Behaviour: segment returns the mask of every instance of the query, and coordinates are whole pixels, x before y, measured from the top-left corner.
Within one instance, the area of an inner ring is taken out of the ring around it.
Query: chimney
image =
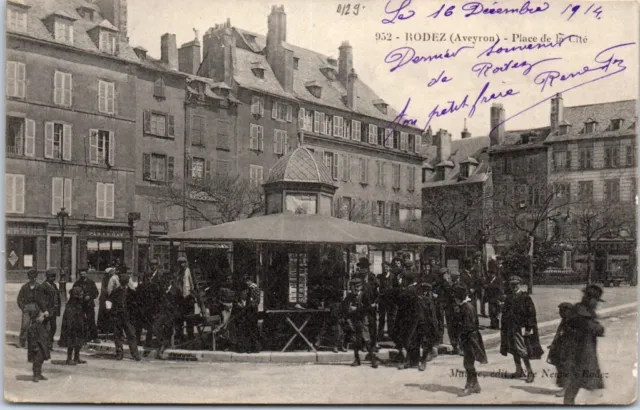
[[[196,75],[201,63],[201,47],[199,39],[197,37],[192,41],[182,45],[178,51],[179,71],[190,74]]]
[[[177,48],[176,35],[167,33],[161,37],[161,61],[166,64],[172,70],[178,70],[178,52]]]
[[[103,17],[111,22],[119,31],[120,41],[128,43],[129,41],[127,29],[127,22],[128,18],[127,7],[127,0],[96,0],[95,3],[98,6]]]
[[[344,41],[339,48],[339,64],[338,77],[343,86],[347,87],[349,75],[353,72],[353,57],[352,48],[348,41]]]
[[[140,60],[145,60],[147,56],[147,51],[144,47],[138,46],[133,49],[135,53]]]
[[[563,112],[563,99],[561,94],[557,93],[551,100],[550,124],[551,132],[555,132],[559,130],[559,125],[564,121]]]
[[[355,110],[356,106],[357,97],[355,89],[355,83],[358,77],[354,70],[352,70],[348,77],[348,81],[346,86],[347,90],[347,105],[350,109]]]
[[[441,129],[437,133],[435,142],[437,146],[437,159],[436,163],[438,164],[443,161],[447,161],[451,155],[451,134],[447,130]]]
[[[271,14],[268,17],[268,30],[266,44],[266,58],[275,75],[285,92],[293,92],[293,51],[285,47],[286,37],[286,14],[282,5],[278,7],[274,5],[271,10]]]
[[[225,23],[216,25],[208,30],[203,37],[204,58],[200,69],[197,74],[214,80],[218,82],[225,82],[229,87],[234,87],[234,80],[233,76],[236,59],[236,38],[231,27],[230,18]]]
[[[469,138],[471,137],[471,133],[468,132],[466,121],[466,117],[464,120],[464,128],[462,132],[461,133],[461,138],[464,139]]]
[[[502,104],[493,103],[490,109],[490,146],[496,146],[502,144],[504,140],[505,128],[504,124],[505,116],[505,111]]]

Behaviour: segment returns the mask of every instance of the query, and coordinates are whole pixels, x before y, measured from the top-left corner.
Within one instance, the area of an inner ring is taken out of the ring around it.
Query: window
[[[52,214],[55,215],[64,207],[71,216],[72,208],[72,179],[58,177],[54,177],[52,180]]]
[[[358,161],[359,161],[360,183],[363,184],[368,184],[368,175],[369,177],[368,163],[369,163],[367,158],[359,158]]]
[[[578,200],[585,202],[591,202],[593,199],[593,181],[578,181]]]
[[[114,260],[119,261],[124,259],[124,253],[123,242],[119,240],[102,239],[98,240],[87,240],[87,257],[88,269],[100,272],[111,266]],[[154,251],[157,252],[158,245],[154,245]],[[162,259],[158,258],[156,253],[153,258],[162,260]]]
[[[377,137],[378,131],[377,126],[373,124],[369,124],[368,131],[368,140],[370,144],[376,144],[377,142]]]
[[[32,268],[37,269],[37,245],[36,247],[37,237],[11,236],[6,236],[6,263],[5,267],[6,271],[28,269]]]
[[[154,87],[153,96],[156,98],[165,98],[165,85],[164,81],[162,77],[158,77],[154,82]]]
[[[150,118],[150,126],[149,133],[153,135],[160,136],[166,136],[166,116],[161,114],[151,113]]]
[[[340,179],[345,182],[349,182],[350,178],[350,163],[349,158],[347,155],[341,154],[339,156],[339,160],[340,168],[339,166],[340,175]]]
[[[333,135],[337,137],[343,137],[344,135],[344,121],[342,117],[335,115],[333,117]]]
[[[605,164],[605,168],[616,168],[620,166],[620,145],[619,141],[606,141],[605,144],[604,160]]]
[[[595,132],[595,130],[596,122],[592,121],[588,122],[586,122],[584,127],[586,135],[587,134]]]
[[[25,97],[26,81],[26,68],[24,63],[8,61],[6,67],[6,94],[8,97],[23,98]]]
[[[611,180],[605,180],[604,195],[606,201],[611,202],[620,202],[620,181],[617,179],[613,179]]]
[[[30,156],[32,158],[35,154],[35,121],[25,118],[6,116],[6,150],[7,154]]]
[[[263,179],[263,167],[261,166],[254,165],[250,165],[250,183],[252,187],[259,187],[262,185]]]
[[[264,74],[265,70],[262,68],[252,68],[252,72],[256,78],[264,79]]]
[[[580,143],[578,148],[579,152],[579,169],[591,169],[593,166],[592,160],[593,156],[593,142],[588,142],[586,143]]]
[[[198,115],[191,115],[191,141],[192,145],[204,146],[205,122],[205,117]]]
[[[405,132],[401,132],[400,135],[400,149],[404,151],[407,151],[408,149],[408,134]],[[413,151],[413,149],[410,150]]]
[[[114,164],[115,138],[113,132],[105,130],[92,129],[90,132],[90,163],[97,164],[107,164],[113,166]]]
[[[66,73],[55,71],[54,76],[54,104],[65,106],[72,106],[72,76],[70,73]]]
[[[400,149],[400,132],[398,131],[392,130],[392,148],[396,149]]]
[[[389,128],[385,129],[384,140],[384,146],[388,148],[392,148],[393,146],[393,140],[394,134],[392,129],[387,129]]]
[[[274,154],[288,154],[288,139],[287,132],[284,130],[274,129]]]
[[[614,131],[622,128],[623,120],[621,119],[612,119],[611,122],[610,129]]]
[[[143,154],[143,180],[164,183],[172,183],[174,174],[174,157],[161,154],[157,154]]]
[[[255,116],[263,116],[264,114],[264,98],[261,96],[252,96],[251,109],[251,114]]]
[[[538,206],[540,203],[540,191],[539,187],[533,186],[531,186],[528,190],[528,204],[531,206]]]
[[[327,135],[331,135],[332,133],[332,117],[328,115],[325,115],[324,118],[325,123],[323,127],[323,134]]]
[[[568,134],[568,133],[570,126],[571,125],[563,124],[559,126],[559,129],[558,134],[560,135],[564,135]]]
[[[200,180],[204,178],[205,176],[205,159],[203,158],[193,157],[191,163],[191,178],[195,180]]]
[[[304,113],[304,119],[303,126],[302,128],[307,131],[313,131],[314,123],[314,112],[307,110]]]
[[[508,157],[504,157],[506,158],[503,158],[503,162],[502,167],[505,175],[510,175],[512,172],[512,159]]]
[[[216,163],[216,174],[220,176],[225,176],[229,174],[230,170],[230,162],[226,160],[217,160]]]
[[[386,186],[387,176],[387,164],[381,161],[377,161],[376,163],[377,184],[379,186]]]
[[[626,166],[635,166],[635,163],[636,147],[632,145],[628,146],[626,146]]]
[[[376,205],[375,218],[377,223],[384,223],[385,209],[385,205],[386,205],[384,201],[376,201]]]
[[[254,124],[250,124],[250,150],[263,151],[263,142],[264,138],[263,127],[259,125]]]
[[[421,135],[414,135],[414,152],[416,153],[420,153],[421,149],[422,139],[421,141],[422,137]]]
[[[299,58],[295,57],[293,59],[293,66],[294,70],[298,70],[299,64]]]
[[[355,141],[360,141],[362,138],[362,124],[359,122],[361,121],[351,120],[351,139]]]
[[[339,179],[338,178],[338,163],[337,156],[335,155],[331,152],[324,152],[324,163],[327,168],[331,171],[332,177],[335,180]]]
[[[109,82],[101,80],[99,80],[99,104],[98,108],[99,112],[107,114],[115,114],[115,85],[113,82]]]
[[[18,31],[23,33],[27,31],[27,11],[10,7],[8,7],[7,10],[6,24],[7,24],[9,30]]]
[[[325,114],[321,112],[315,111],[314,114],[314,124],[313,131],[317,133],[326,133],[322,130],[324,130],[326,126],[325,121]]]
[[[51,122],[45,122],[45,158],[71,161],[71,156],[72,130],[71,125]]]
[[[101,30],[99,36],[99,47],[100,51],[110,54],[115,55],[117,48],[116,39],[116,34],[106,30]]]
[[[554,186],[554,190],[556,198],[567,201],[570,200],[570,184],[568,183],[555,183]]]
[[[292,106],[288,104],[282,103],[278,101],[274,101],[272,108],[272,118],[279,121],[284,122],[292,122]]]
[[[113,219],[114,217],[114,183],[102,183],[98,182],[96,189],[96,218]]]
[[[407,169],[408,183],[407,190],[411,192],[415,191],[416,173],[415,168],[408,165]]]
[[[69,21],[63,21],[58,19],[54,21],[54,25],[55,39],[60,42],[69,44],[73,44],[73,23]]]
[[[24,214],[25,185],[25,179],[24,175],[10,174],[5,174],[5,211],[8,213],[15,213]]]
[[[392,164],[392,188],[395,189],[400,189],[400,183],[401,179],[400,174],[401,169],[400,164]]]
[[[563,144],[564,145],[558,145],[553,148],[553,160],[554,170],[558,171],[559,170],[567,170],[571,168],[570,153],[568,149],[568,146]]]

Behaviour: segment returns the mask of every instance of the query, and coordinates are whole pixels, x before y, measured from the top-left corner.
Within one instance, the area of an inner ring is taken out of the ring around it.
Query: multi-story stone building
[[[99,0],[90,3],[79,0],[62,2],[35,2],[9,1],[7,5],[6,122],[6,150],[5,193],[7,237],[7,256],[6,269],[9,274],[32,268],[40,270],[60,266],[61,231],[56,215],[64,207],[69,216],[66,222],[64,264],[67,273],[74,273],[80,265],[101,271],[115,259],[131,264],[132,246],[127,214],[133,211],[135,170],[136,84],[135,69],[138,59],[127,43],[126,6],[123,0]]]

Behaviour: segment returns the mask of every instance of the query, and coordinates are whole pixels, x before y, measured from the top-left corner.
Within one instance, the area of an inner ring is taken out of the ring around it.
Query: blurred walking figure
[[[80,359],[80,351],[82,347],[88,340],[88,328],[86,323],[84,293],[81,287],[74,287],[70,290],[70,298],[66,305],[62,321],[60,339],[58,343],[60,347],[67,347],[67,359],[66,364],[69,365],[83,364],[87,362]]]
[[[572,333],[567,330],[567,323],[573,313],[573,305],[565,302],[559,305],[559,314],[561,318],[561,322],[558,327],[553,342],[549,347],[549,351],[547,359],[547,363],[554,365],[557,370],[556,382],[557,386],[562,390],[556,394],[556,397],[564,397],[565,392],[568,368],[567,364],[567,360],[569,353]]]

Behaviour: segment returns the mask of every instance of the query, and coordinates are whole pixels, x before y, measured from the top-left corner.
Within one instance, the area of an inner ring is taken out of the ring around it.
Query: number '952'
[[[375,34],[375,40],[378,41],[392,41],[392,37],[391,33],[381,33],[379,32]]]

